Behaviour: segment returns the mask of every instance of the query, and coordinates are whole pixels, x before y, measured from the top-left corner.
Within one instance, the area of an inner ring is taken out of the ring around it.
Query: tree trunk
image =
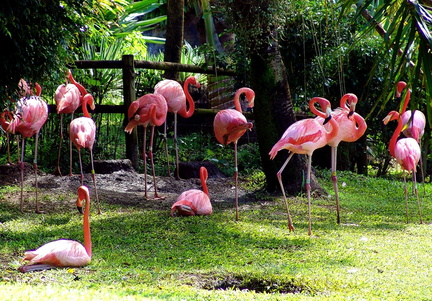
[[[288,151],[282,149],[274,160],[270,160],[269,155],[269,151],[273,146],[281,137],[284,132],[290,125],[296,121],[292,103],[286,69],[282,60],[275,37],[263,37],[263,39],[270,41],[274,41],[272,47],[260,50],[259,53],[252,54],[251,59],[251,85],[256,94],[255,107],[254,105],[255,124],[263,167],[267,182],[267,190],[272,191],[280,189],[276,174],[288,156]],[[303,191],[307,170],[306,159],[304,155],[294,155],[282,174],[283,182],[287,193],[292,194],[296,194]],[[316,180],[315,176],[312,171],[311,178],[311,190],[322,190]]]
[[[181,51],[183,46],[184,28],[184,0],[167,0],[167,17],[166,38],[164,54],[164,62],[171,62],[180,63],[181,59]],[[179,80],[179,75],[177,71],[166,70],[164,76],[166,78],[170,79]]]

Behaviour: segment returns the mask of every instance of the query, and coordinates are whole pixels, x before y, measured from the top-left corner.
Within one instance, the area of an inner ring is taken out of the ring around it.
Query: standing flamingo
[[[157,83],[154,89],[154,93],[161,94],[166,99],[168,107],[168,111],[174,113],[174,143],[175,147],[176,169],[176,178],[180,180],[179,173],[179,157],[178,152],[177,129],[177,113],[184,118],[188,118],[192,116],[194,112],[195,106],[192,96],[191,96],[188,88],[190,83],[200,89],[200,84],[194,76],[190,76],[185,80],[183,88],[181,86],[177,81],[167,79],[161,81]],[[170,174],[168,156],[168,149],[166,141],[167,129],[167,124],[165,121],[164,130],[164,135],[166,150],[168,165],[168,174]],[[187,110],[186,99],[189,106]]]
[[[311,207],[310,194],[311,188],[310,184],[312,155],[315,150],[324,146],[338,134],[338,122],[332,118],[331,104],[327,99],[319,97],[314,97],[309,102],[309,107],[312,113],[325,119],[324,123],[330,122],[331,130],[327,130],[317,119],[311,118],[300,120],[294,123],[286,129],[280,140],[273,146],[269,153],[270,159],[274,159],[279,150],[286,149],[291,152],[287,159],[277,173],[277,176],[286,206],[288,217],[288,227],[290,231],[294,231],[294,228],[289,210],[287,198],[286,197],[281,175],[287,164],[294,154],[308,154],[308,160],[306,186],[308,205],[308,234],[312,236],[311,225]],[[315,108],[315,103],[319,104],[323,112],[319,111]]]
[[[200,177],[202,188],[204,190],[192,189],[188,190],[181,193],[178,197],[176,202],[172,205],[170,215],[173,216],[177,213],[177,215],[187,216],[194,215],[210,215],[212,212],[212,206],[210,201],[209,194],[206,182],[208,178],[208,172],[206,168],[202,166],[200,169]]]
[[[237,143],[239,139],[248,129],[250,130],[253,126],[251,122],[247,122],[246,118],[242,113],[240,102],[240,95],[245,94],[248,101],[248,106],[253,108],[254,104],[255,92],[249,88],[245,87],[237,90],[234,97],[235,110],[233,109],[227,109],[219,111],[215,116],[213,125],[216,138],[218,142],[226,146],[232,142],[234,145],[234,155],[235,167],[234,171],[235,191],[236,222],[239,218],[238,207],[238,174],[237,151]]]
[[[406,138],[398,139],[400,134],[402,130],[403,125],[402,120],[399,113],[395,111],[391,111],[383,120],[384,124],[386,124],[390,121],[394,120],[398,120],[398,125],[390,141],[389,148],[389,152],[396,160],[404,170],[404,185],[406,205],[406,217],[408,223],[408,192],[406,183],[406,179],[405,170],[409,173],[413,172],[413,183],[416,196],[417,199],[418,211],[420,219],[420,223],[422,223],[422,217],[420,205],[416,183],[416,167],[420,159],[421,153],[420,147],[416,140],[410,137]]]
[[[125,129],[126,132],[131,133],[134,128],[139,125],[143,125],[144,127],[143,149],[144,171],[145,193],[145,198],[148,199],[147,192],[147,177],[146,134],[147,126],[151,124],[151,131],[150,144],[148,154],[151,163],[154,186],[154,199],[162,198],[157,193],[156,179],[153,158],[153,151],[152,153],[155,126],[160,126],[165,122],[168,109],[166,99],[160,94],[155,93],[153,94],[145,94],[135,101],[131,103],[130,107],[128,109],[128,118],[130,120]]]
[[[340,107],[335,109],[332,114],[332,118],[338,123],[339,127],[338,134],[333,138],[329,140],[327,144],[331,147],[331,176],[335,193],[337,218],[337,223],[340,224],[340,209],[338,188],[337,175],[337,147],[341,141],[348,142],[353,142],[359,139],[365,132],[367,128],[367,125],[364,119],[359,114],[355,113],[355,108],[358,100],[356,95],[351,93],[347,93],[340,99]],[[316,117],[319,123],[323,124],[324,119],[321,117]],[[327,123],[325,126],[327,130],[330,130],[329,126]]]
[[[80,267],[90,263],[92,256],[92,247],[89,216],[90,210],[90,200],[89,191],[86,186],[80,186],[78,189],[78,197],[76,203],[78,210],[82,214],[83,201],[86,201],[83,219],[84,245],[83,245],[77,241],[64,239],[55,240],[45,244],[38,248],[38,249],[25,252],[25,256],[22,262],[28,261],[26,264],[21,266],[18,270],[22,272],[26,272],[44,270],[59,267]]]
[[[58,152],[57,168],[56,169],[55,174],[61,175],[60,166],[61,150],[61,146],[63,138],[63,114],[70,114],[72,115],[71,119],[73,120],[74,113],[79,106],[80,102],[81,94],[78,88],[75,84],[61,84],[57,89],[55,93],[55,100],[57,108],[57,113],[60,114],[60,138]],[[72,141],[69,141],[69,145],[70,165],[69,175],[72,175]],[[68,73],[70,79],[72,76],[70,69]]]
[[[39,89],[36,95],[32,95],[28,97],[24,97],[19,100],[16,105],[13,120],[10,121],[7,131],[8,131],[14,134],[19,133],[23,136],[22,143],[21,162],[19,163],[21,166],[21,183],[20,206],[21,213],[23,210],[23,193],[24,171],[24,161],[25,139],[30,137],[35,136],[35,155],[33,164],[35,175],[35,183],[36,191],[35,196],[36,207],[35,212],[40,213],[38,202],[38,193],[37,170],[37,162],[38,140],[39,132],[41,128],[45,123],[48,117],[48,107],[46,102],[40,97],[41,89]]]
[[[80,167],[81,175],[81,185],[83,185],[84,177],[81,155],[81,148],[88,148],[90,152],[91,166],[91,175],[95,189],[96,200],[98,205],[98,214],[101,213],[95,174],[94,166],[93,153],[92,151],[95,140],[96,130],[96,126],[94,121],[90,117],[87,107],[88,104],[93,111],[95,108],[93,96],[90,94],[86,94],[83,98],[82,106],[83,116],[72,120],[69,127],[69,131],[70,139],[75,146],[78,151]]]

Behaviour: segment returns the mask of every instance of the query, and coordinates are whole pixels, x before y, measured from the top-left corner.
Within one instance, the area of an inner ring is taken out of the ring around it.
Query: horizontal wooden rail
[[[168,62],[158,62],[139,60],[134,60],[134,68],[150,69],[165,70],[172,70],[182,72],[187,72],[209,74],[224,75],[231,76],[235,75],[235,71],[211,67],[203,67],[192,65]],[[98,69],[123,69],[123,61],[105,60],[94,61],[88,60],[79,60],[75,62],[75,66],[80,69],[87,69],[91,68]]]

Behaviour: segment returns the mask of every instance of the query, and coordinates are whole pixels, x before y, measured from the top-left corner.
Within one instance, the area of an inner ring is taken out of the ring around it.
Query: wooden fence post
[[[122,65],[123,79],[123,90],[125,114],[123,125],[126,126],[129,121],[127,112],[129,107],[132,102],[136,100],[135,78],[134,61],[134,55],[123,55],[122,57],[123,67]],[[126,137],[126,158],[130,159],[135,170],[138,170],[139,165],[138,156],[138,141],[137,128],[135,127],[131,134],[125,133]]]

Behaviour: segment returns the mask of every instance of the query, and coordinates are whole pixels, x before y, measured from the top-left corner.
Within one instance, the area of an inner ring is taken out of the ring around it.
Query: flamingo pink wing
[[[59,267],[66,266],[82,266],[90,262],[91,259],[88,255],[83,245],[77,241],[61,239],[47,243],[35,250],[25,252],[25,258],[22,260],[28,260],[27,265],[40,264],[46,264]]]
[[[416,171],[416,167],[420,159],[421,151],[419,145],[415,139],[411,138],[404,138],[399,140],[398,140],[395,147],[395,151],[394,155],[397,161],[405,170],[410,171]]]
[[[247,121],[243,114],[235,110],[231,109],[227,109],[218,112],[215,117],[213,125],[216,138],[220,143],[226,145],[230,143],[238,140],[246,131],[246,130],[251,128],[252,124]]]
[[[77,149],[83,148],[87,148],[92,149],[95,139],[96,130],[96,126],[94,122],[91,118],[85,117],[80,117],[73,120],[70,124],[70,138],[73,143]]]
[[[154,92],[162,95],[165,99],[168,107],[168,111],[176,113],[182,109],[182,108],[186,108],[186,97],[182,86],[177,81],[171,80],[166,79],[158,82],[154,89]]]

